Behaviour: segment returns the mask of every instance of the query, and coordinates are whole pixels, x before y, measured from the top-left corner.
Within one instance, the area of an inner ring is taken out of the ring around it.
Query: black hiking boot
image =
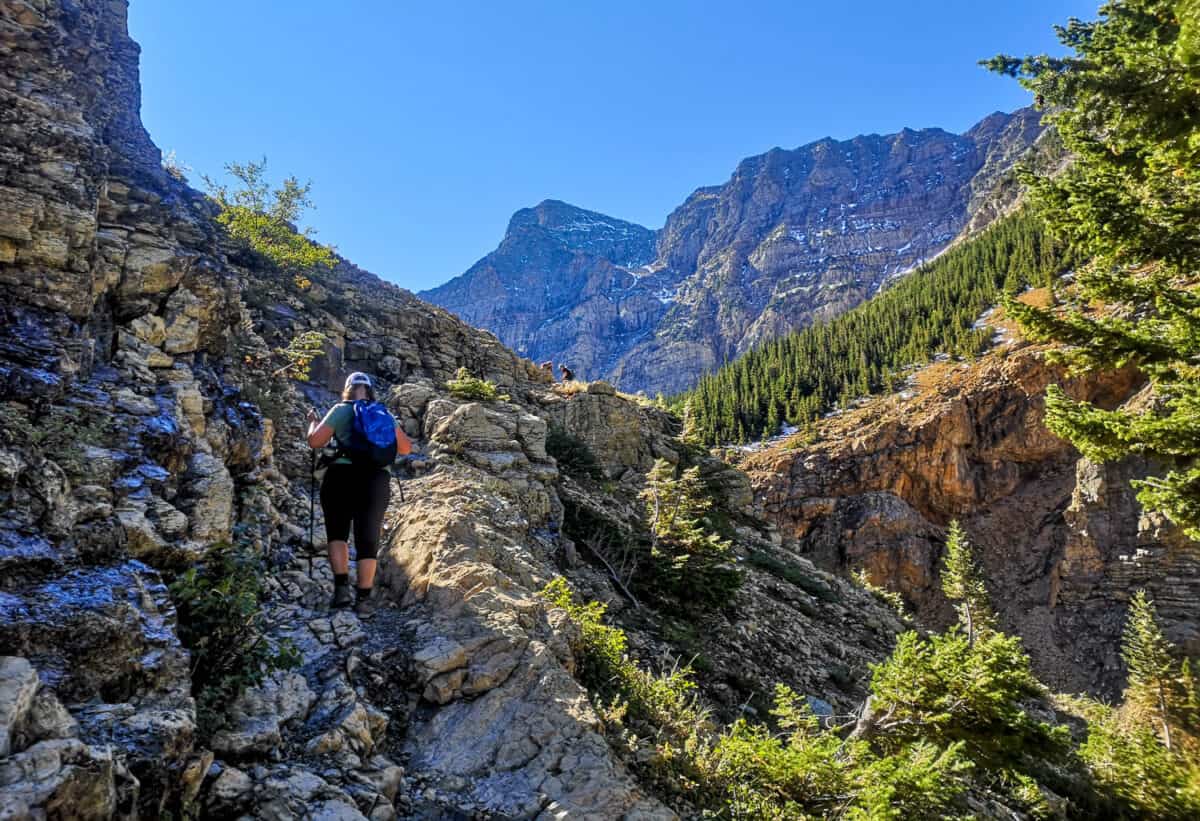
[[[349,585],[343,585],[335,584],[333,596],[330,605],[331,609],[342,609],[350,607],[355,602]]]
[[[365,620],[374,616],[379,606],[379,599],[369,594],[365,596],[360,592],[358,596],[354,607],[355,611],[359,618]]]

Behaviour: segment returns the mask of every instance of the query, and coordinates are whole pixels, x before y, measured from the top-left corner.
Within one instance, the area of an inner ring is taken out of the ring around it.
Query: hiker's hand
[[[314,408],[309,408],[307,415],[307,420],[310,424],[315,423],[321,421],[319,416]]]

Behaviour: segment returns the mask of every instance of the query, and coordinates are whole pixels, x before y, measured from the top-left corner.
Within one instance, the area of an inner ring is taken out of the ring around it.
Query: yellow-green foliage
[[[240,185],[232,189],[207,177],[203,178],[210,195],[220,208],[217,220],[233,238],[240,241],[284,270],[295,274],[316,267],[331,268],[336,262],[332,249],[319,244],[312,239],[314,231],[310,228],[298,232],[296,225],[304,211],[313,206],[309,194],[312,183],[301,184],[295,176],[286,177],[281,187],[272,189],[265,176],[266,158],[260,162],[230,163],[225,166],[226,172],[239,181]],[[297,276],[296,281],[303,291],[305,278]]]
[[[603,623],[605,605],[579,602],[561,577],[541,593],[552,604],[564,609],[579,631],[579,674],[604,720],[607,736],[641,779],[665,794],[686,794],[694,809],[706,818],[789,819],[814,818],[919,819],[972,817],[964,794],[987,792],[995,803],[1032,818],[1055,817],[1048,795],[1057,793],[1070,818],[1200,818],[1200,771],[1181,754],[1167,750],[1150,726],[1089,700],[1058,698],[1057,705],[1087,722],[1087,741],[1077,747],[1066,726],[1045,724],[1029,715],[1026,705],[1045,696],[1017,639],[993,629],[970,642],[958,625],[943,634],[901,636],[891,658],[872,667],[870,707],[859,722],[824,728],[803,698],[785,686],[777,686],[770,723],[763,724],[740,720],[721,731],[699,704],[687,668],[655,677],[628,657],[624,632]]]
[[[734,817],[793,819],[835,816],[862,819],[936,818],[952,809],[955,799],[963,789],[972,764],[960,755],[961,743],[940,749],[923,741],[902,747],[894,755],[878,756],[865,740],[844,740],[836,733],[821,729],[818,721],[805,701],[784,685],[777,685],[773,713],[780,732],[740,720],[718,738],[708,755],[707,767]]]
[[[832,816],[863,819],[937,818],[947,814],[967,782],[972,763],[961,754],[964,743],[955,741],[940,747],[923,741],[897,744],[881,755],[876,744],[866,740],[848,741],[832,730],[822,729],[804,700],[786,687],[777,687],[773,716],[777,731],[741,720],[720,732],[698,704],[688,668],[657,677],[639,668],[627,655],[624,632],[603,623],[603,603],[579,603],[561,577],[547,586],[541,594],[552,604],[565,610],[580,632],[579,674],[605,720],[610,741],[629,754],[630,764],[642,779],[669,793],[683,793],[707,817],[799,819]]]
[[[298,379],[308,379],[309,368],[313,360],[324,353],[324,345],[327,338],[324,333],[316,331],[307,331],[299,334],[290,340],[287,346],[276,349],[275,354],[283,364],[271,375],[275,377],[286,376]]]
[[[910,618],[903,599],[899,593],[873,584],[868,577],[865,569],[860,569],[854,576],[855,582],[892,608],[902,620],[906,620]]]
[[[1092,703],[1087,739],[1078,752],[1098,784],[1145,818],[1185,820],[1200,818],[1200,772],[1195,764],[1167,750],[1149,726],[1131,726],[1118,712],[1105,705]]]
[[[450,394],[456,398],[464,400],[478,401],[507,400],[507,396],[499,393],[496,386],[493,382],[475,377],[466,367],[462,367],[457,370],[454,379],[447,381],[447,388]]]
[[[623,631],[602,623],[607,606],[600,602],[577,603],[565,579],[559,577],[546,586],[540,595],[553,605],[563,608],[581,632],[581,653],[579,675],[584,684],[610,702],[624,707],[625,713],[631,719],[647,721],[674,736],[684,737],[709,723],[707,713],[697,706],[690,667],[678,668],[669,673],[656,676],[640,669],[628,658],[626,637]]]
[[[873,666],[871,686],[875,710],[887,716],[878,729],[883,746],[926,739],[942,745],[963,741],[973,760],[999,769],[1016,765],[1027,750],[1048,756],[1061,751],[1069,739],[1065,728],[1048,726],[1029,717],[1022,703],[1043,693],[1043,688],[1033,675],[1018,638],[995,632],[978,637],[972,644],[957,626],[944,633],[923,637],[911,631],[901,635],[889,660]]]

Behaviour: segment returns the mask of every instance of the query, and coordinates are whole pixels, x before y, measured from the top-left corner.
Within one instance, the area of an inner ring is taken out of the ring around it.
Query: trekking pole
[[[314,545],[315,502],[316,492],[316,478],[315,473],[317,466],[317,454],[314,448],[311,453],[310,488],[310,505],[309,550],[311,551]]]

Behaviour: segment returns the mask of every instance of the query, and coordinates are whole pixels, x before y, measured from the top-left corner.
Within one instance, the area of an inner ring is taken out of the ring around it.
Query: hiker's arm
[[[333,436],[333,428],[329,426],[327,422],[320,420],[315,411],[310,409],[308,415],[309,424],[306,441],[309,447],[314,449],[318,449],[326,446]]]
[[[398,421],[395,423],[397,442],[397,451],[398,455],[409,455],[412,451],[412,443]]]

